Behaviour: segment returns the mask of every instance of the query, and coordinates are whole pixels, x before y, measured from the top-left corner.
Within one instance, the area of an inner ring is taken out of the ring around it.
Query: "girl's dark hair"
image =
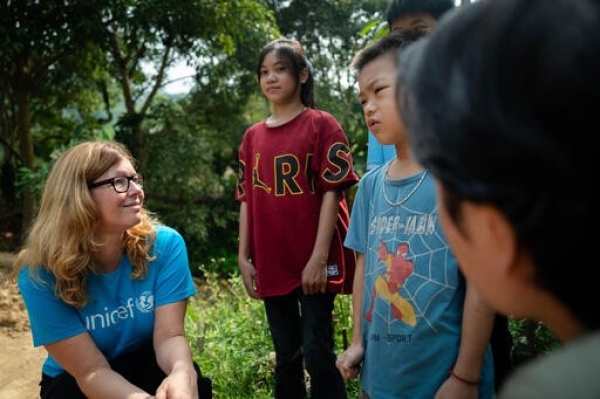
[[[279,38],[266,45],[261,51],[259,57],[256,71],[258,80],[260,81],[260,70],[265,57],[272,51],[276,51],[278,58],[290,68],[294,73],[297,82],[299,82],[302,69],[308,69],[308,76],[306,82],[301,85],[301,103],[307,107],[315,109],[314,88],[314,84],[313,69],[305,54],[304,49],[299,41],[287,38]]]

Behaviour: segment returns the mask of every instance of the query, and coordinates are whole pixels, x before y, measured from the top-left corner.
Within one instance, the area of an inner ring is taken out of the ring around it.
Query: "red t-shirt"
[[[247,202],[247,224],[251,258],[256,268],[258,292],[261,297],[285,295],[301,285],[301,274],[312,253],[315,242],[323,193],[333,189],[342,191],[357,183],[359,179],[354,170],[352,157],[347,138],[340,125],[329,113],[308,108],[294,119],[278,127],[268,127],[264,121],[255,124],[246,131],[239,149],[239,166],[236,199]],[[328,292],[351,293],[355,266],[355,253],[343,246],[349,220],[349,212],[345,196],[342,195],[336,228],[328,257]]]

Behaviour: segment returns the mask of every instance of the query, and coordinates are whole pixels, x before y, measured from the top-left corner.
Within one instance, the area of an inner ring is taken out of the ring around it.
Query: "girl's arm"
[[[250,258],[250,252],[248,235],[247,216],[247,205],[245,201],[240,202],[239,223],[239,232],[238,255],[238,265],[244,284],[246,291],[251,298],[258,299],[259,297],[256,282],[256,270]]]
[[[337,221],[341,196],[341,192],[335,190],[331,190],[324,193],[321,204],[318,228],[312,255],[309,260],[302,273],[302,283],[303,293],[308,294],[326,293],[327,279],[327,263],[330,248]]]

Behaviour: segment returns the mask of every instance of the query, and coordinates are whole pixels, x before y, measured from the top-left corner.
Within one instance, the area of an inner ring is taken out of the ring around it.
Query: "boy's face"
[[[395,85],[397,68],[396,66],[393,52],[389,52],[373,60],[364,66],[358,75],[359,97],[366,123],[378,142],[384,145],[396,144],[400,142],[404,139],[404,127],[397,111],[395,99]]]
[[[394,21],[392,23],[390,27],[390,31],[402,31],[413,30],[413,29],[427,32],[433,28],[436,23],[436,19],[431,15],[427,13],[416,13],[405,15]]]

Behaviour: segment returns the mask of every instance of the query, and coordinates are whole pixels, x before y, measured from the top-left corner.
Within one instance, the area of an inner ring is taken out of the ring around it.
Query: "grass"
[[[202,269],[203,279],[198,295],[192,299],[188,307],[186,323],[186,332],[190,340],[195,359],[200,366],[204,375],[212,379],[214,397],[221,399],[237,399],[241,398],[272,399],[274,382],[273,378],[275,357],[262,301],[250,299],[245,291],[241,277],[236,274],[224,279],[220,274]],[[341,353],[349,336],[344,334],[351,320],[351,296],[338,296],[335,303],[336,337],[336,353]],[[347,383],[349,398],[358,398],[358,382],[354,380]]]
[[[237,263],[234,257],[229,259],[221,258],[211,260],[209,265],[201,265],[199,271],[203,278],[199,286],[199,294],[191,299],[187,312],[186,332],[190,340],[195,359],[200,366],[204,374],[212,379],[214,397],[221,399],[237,399],[242,398],[269,399],[273,397],[273,378],[275,357],[262,301],[251,299],[245,291],[241,277],[236,273],[225,279],[222,270],[237,270]],[[541,323],[525,319],[517,320],[509,318],[509,327],[513,340],[510,360],[515,367],[528,359],[553,350],[561,346],[557,337]],[[341,353],[351,337],[352,315],[351,295],[337,295],[334,311],[336,353]],[[359,388],[357,379],[347,382],[349,399],[359,399]]]

